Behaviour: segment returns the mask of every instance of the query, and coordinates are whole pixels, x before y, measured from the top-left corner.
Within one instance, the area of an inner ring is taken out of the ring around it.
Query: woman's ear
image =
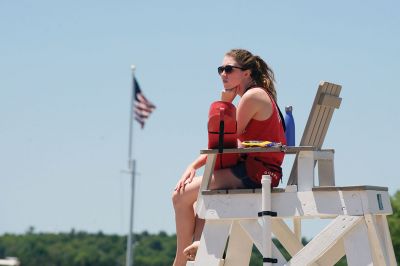
[[[244,73],[245,75],[245,77],[251,77],[251,70],[248,69],[244,71],[246,72]]]

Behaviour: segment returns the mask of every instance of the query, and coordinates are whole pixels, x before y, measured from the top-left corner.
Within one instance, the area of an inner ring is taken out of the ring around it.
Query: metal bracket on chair
[[[263,258],[263,262],[272,263],[276,263],[279,261],[275,258]]]
[[[277,212],[269,211],[260,211],[262,212],[258,212],[258,217],[267,216],[275,217],[277,216]]]

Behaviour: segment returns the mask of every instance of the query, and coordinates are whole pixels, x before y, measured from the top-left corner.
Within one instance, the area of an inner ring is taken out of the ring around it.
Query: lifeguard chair
[[[253,243],[263,256],[263,265],[333,265],[345,255],[348,265],[396,265],[395,257],[387,222],[386,215],[393,214],[387,187],[369,186],[353,186],[341,187],[335,186],[334,165],[334,149],[322,149],[322,145],[334,111],[339,108],[341,101],[339,95],[342,86],[326,82],[321,82],[318,89],[299,147],[282,146],[258,148],[225,149],[223,153],[283,152],[296,156],[291,174],[286,188],[270,188],[268,176],[264,176],[262,189],[216,190],[208,190],[208,185],[212,175],[218,150],[202,150],[201,154],[208,154],[202,182],[197,201],[197,215],[206,221],[195,260],[186,264],[200,266],[241,266],[249,264]],[[301,219],[315,219],[316,218],[333,219],[330,223],[304,247],[301,241]],[[288,262],[272,242],[272,233],[290,254],[291,258]],[[283,220],[293,219],[293,231]],[[318,179],[315,175],[315,167],[318,163]]]

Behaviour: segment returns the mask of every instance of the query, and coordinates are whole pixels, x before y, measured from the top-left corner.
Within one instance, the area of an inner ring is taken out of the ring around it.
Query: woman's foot
[[[194,241],[192,244],[185,248],[183,252],[189,261],[193,261],[195,259],[196,255],[200,242],[198,241]]]

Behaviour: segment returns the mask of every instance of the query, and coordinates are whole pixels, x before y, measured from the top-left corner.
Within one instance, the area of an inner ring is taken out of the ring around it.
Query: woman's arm
[[[183,188],[184,188],[184,186],[192,181],[195,176],[196,170],[200,168],[205,165],[207,157],[208,156],[204,154],[202,155],[201,155],[188,166],[184,172],[182,176],[178,182],[175,188],[175,190],[179,190],[178,191]]]
[[[236,117],[237,119],[237,134],[239,135],[243,134],[249,122],[252,118],[254,119],[263,120],[269,118],[272,113],[272,105],[266,91],[261,88],[253,88],[253,89],[246,91],[241,98],[238,104]],[[223,90],[221,94],[221,101],[232,102],[237,94],[236,89],[231,89],[229,90]]]
[[[207,158],[207,155],[205,154],[200,155],[191,165],[195,170],[196,170],[204,166],[206,162]]]
[[[228,102],[232,102],[236,96],[237,94],[236,89],[231,89],[229,90],[222,90],[221,95],[221,101]]]
[[[260,88],[254,88],[247,91],[241,98],[238,105],[237,112],[237,134],[240,135],[244,133],[247,126],[251,119],[263,120],[267,119],[271,116],[272,112],[272,105],[270,99],[266,94],[267,92]]]

